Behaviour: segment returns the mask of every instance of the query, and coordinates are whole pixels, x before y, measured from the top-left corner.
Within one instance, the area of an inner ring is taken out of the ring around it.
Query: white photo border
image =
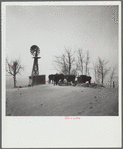
[[[54,2],[2,2],[2,8],[1,12],[2,16],[2,147],[7,148],[26,148],[26,147],[30,148],[57,147],[81,147],[86,148],[91,147],[121,147],[122,141],[121,135],[122,126],[121,122],[122,118],[122,101],[121,103],[122,96],[121,91],[122,93],[122,78],[121,73],[122,75],[121,58],[121,5],[121,1],[82,1],[74,2],[76,1],[63,2],[59,2]],[[97,5],[118,5],[119,7],[119,64],[119,116],[85,116],[78,120],[65,120],[65,116],[55,117],[49,117],[51,116],[45,117],[38,116],[34,117],[32,116],[26,117],[28,116],[21,117],[9,116],[11,117],[6,116],[5,110],[6,88],[5,72],[6,42],[6,32],[5,28],[6,20],[6,6],[12,6],[14,5],[27,6],[46,5],[70,5],[68,6],[77,5],[86,5],[90,6]]]

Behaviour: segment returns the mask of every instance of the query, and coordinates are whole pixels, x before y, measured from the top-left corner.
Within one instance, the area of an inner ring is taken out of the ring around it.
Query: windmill
[[[30,83],[29,84],[33,85],[35,82],[34,78],[38,77],[37,80],[40,76],[39,75],[38,60],[38,59],[42,58],[37,56],[40,54],[40,50],[38,46],[34,45],[32,47],[31,45],[30,52],[34,57],[33,56],[34,59],[32,71],[31,76],[29,76]]]
[[[39,74],[38,61],[38,59],[42,58],[37,56],[40,54],[40,50],[38,46],[34,45],[32,47],[31,45],[30,52],[34,57],[33,56],[34,60],[33,66],[32,70],[32,72],[31,76],[33,77],[34,76],[38,76]]]
[[[45,75],[39,75],[39,74],[38,59],[42,58],[37,56],[40,54],[40,50],[38,46],[34,45],[32,47],[31,45],[30,52],[34,57],[33,56],[34,59],[32,71],[31,76],[29,76],[29,86],[38,85],[47,83],[46,82],[46,81],[45,77],[46,79]]]

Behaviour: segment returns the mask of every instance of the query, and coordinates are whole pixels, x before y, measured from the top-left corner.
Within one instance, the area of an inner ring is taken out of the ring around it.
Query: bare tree
[[[85,74],[88,75],[89,67],[88,66],[90,62],[90,58],[89,51],[87,51],[85,61]]]
[[[110,75],[110,87],[112,87],[112,83],[114,82],[112,82],[114,78],[115,72],[116,67],[114,67],[113,66],[112,71]]]
[[[78,70],[78,66],[77,63],[71,71],[71,75],[72,74],[76,76],[79,74],[77,74]]]
[[[98,56],[98,60],[97,67],[98,65],[97,70],[98,76],[99,76],[101,80],[101,84],[103,85],[104,79],[108,73],[110,69],[110,68],[107,67],[108,61],[104,59],[103,60],[99,57]]]
[[[87,73],[89,77],[90,75],[90,70],[91,69],[87,68]]]
[[[65,47],[65,53],[58,57],[59,56],[55,56],[55,61],[54,59],[55,64],[54,65],[57,70],[59,70],[59,72],[62,72],[64,74],[71,74],[71,69],[74,64],[75,60],[74,54],[76,53],[74,52],[72,53],[71,49],[66,49]]]
[[[9,62],[7,58],[6,60],[6,64],[7,68],[6,66],[6,72],[13,76],[14,82],[14,89],[16,86],[16,81],[17,83],[16,79],[16,75],[21,73],[20,72],[20,71],[25,69],[24,68],[24,67],[21,66],[21,63],[19,59],[17,60],[16,60]]]
[[[65,58],[64,54],[60,56],[55,56],[55,58],[54,63],[56,64],[53,64],[56,70],[61,73],[66,73],[67,69]]]
[[[74,63],[75,61],[75,57],[74,56],[75,52],[72,53],[71,49],[67,49],[65,48],[67,58],[66,59],[67,64],[68,68],[68,73],[70,76],[71,70],[72,65],[76,64]]]
[[[98,72],[99,67],[98,69],[99,66],[98,63],[94,63],[96,64],[93,64],[93,68],[94,72],[95,82],[98,83],[100,82],[100,74]]]
[[[82,50],[83,49],[78,49],[77,53],[78,55],[78,60],[77,65],[78,63],[78,69],[81,73],[82,75],[84,72],[83,66],[84,62],[84,56]]]
[[[67,74],[68,70],[68,66],[66,62],[65,55],[63,53],[62,61],[63,59],[63,63],[62,70],[63,74]]]

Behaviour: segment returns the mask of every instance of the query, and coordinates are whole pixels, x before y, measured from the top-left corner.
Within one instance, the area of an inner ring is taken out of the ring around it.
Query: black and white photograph
[[[118,47],[119,39],[118,32],[119,28],[118,7],[117,5],[89,6],[71,6],[7,6],[6,9],[6,116],[118,116],[118,97],[119,81],[118,54],[119,50]]]
[[[121,98],[120,94],[121,88],[120,84],[121,82],[120,78],[121,66],[121,30],[120,3],[111,1],[109,2],[102,1],[102,3],[94,2],[88,3],[90,2],[52,2],[47,2],[41,3],[31,2],[3,3],[2,16],[2,20],[3,26],[2,31],[2,40],[3,78],[2,80],[4,92],[3,93],[5,98],[2,101],[4,115],[6,118],[33,117],[55,117],[64,118],[64,120],[69,121],[72,119],[77,120],[85,118],[91,118],[92,116],[97,118],[106,117],[111,117],[118,118],[121,114]]]

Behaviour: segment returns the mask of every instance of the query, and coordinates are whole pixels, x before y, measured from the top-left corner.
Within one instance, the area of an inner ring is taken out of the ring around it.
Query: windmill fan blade
[[[32,47],[31,45],[30,52],[32,55],[37,57],[39,55],[40,51],[39,47],[35,45],[33,45]]]

